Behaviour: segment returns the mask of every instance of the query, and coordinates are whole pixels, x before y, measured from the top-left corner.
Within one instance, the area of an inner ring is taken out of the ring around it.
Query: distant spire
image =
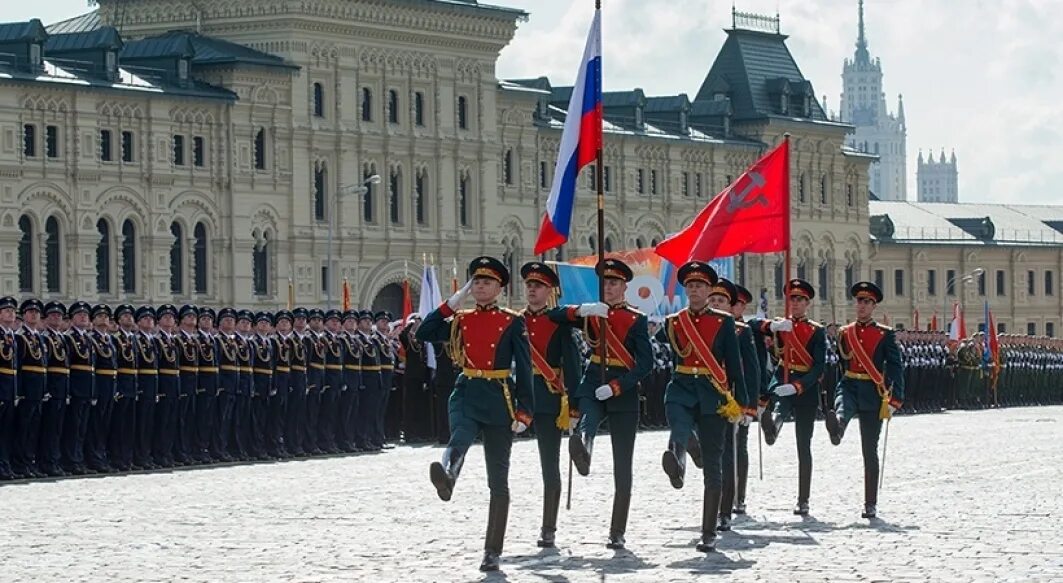
[[[923,154],[921,149],[919,149],[918,154],[918,164],[922,165],[923,163]]]
[[[950,159],[951,164],[955,165],[956,163],[956,156],[954,148],[951,153],[951,161]]]
[[[903,98],[903,94],[898,94],[898,111],[897,116],[899,121],[903,124],[905,121],[905,116]]]
[[[940,163],[944,164],[946,161],[945,153],[944,148],[942,148],[940,156]]]
[[[869,64],[870,60],[865,33],[864,14],[864,4],[863,0],[859,0],[859,14],[858,37],[856,45],[855,59],[857,63]]]

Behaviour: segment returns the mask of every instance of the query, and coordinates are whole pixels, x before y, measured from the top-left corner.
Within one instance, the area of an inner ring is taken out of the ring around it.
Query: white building
[[[919,151],[917,171],[918,197],[918,202],[941,202],[958,203],[958,179],[957,160],[954,150],[947,161],[944,150],[942,150],[937,161],[930,152],[924,161],[923,152]]]

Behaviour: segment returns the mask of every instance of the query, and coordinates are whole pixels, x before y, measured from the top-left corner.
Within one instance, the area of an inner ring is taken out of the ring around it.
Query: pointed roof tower
[[[856,45],[855,60],[857,64],[870,64],[870,59],[865,32],[864,15],[864,4],[863,0],[859,0],[859,6],[858,8],[859,14],[858,37]]]

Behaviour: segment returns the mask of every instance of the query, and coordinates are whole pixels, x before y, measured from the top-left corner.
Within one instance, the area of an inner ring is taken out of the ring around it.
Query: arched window
[[[416,220],[419,225],[427,225],[426,215],[425,200],[427,184],[427,171],[423,169],[416,175],[415,186],[415,210]]]
[[[259,128],[255,134],[254,143],[254,158],[255,168],[259,170],[266,170],[266,137],[264,128]]]
[[[367,122],[372,121],[372,93],[371,89],[367,87],[362,87],[361,114],[361,120]]]
[[[136,230],[132,220],[128,219],[124,221],[122,228],[122,247],[121,251],[122,259],[122,284],[123,292],[127,294],[136,294]]]
[[[612,252],[614,248],[612,236],[607,236],[604,241],[604,249],[606,253]]]
[[[313,116],[320,118],[324,117],[324,90],[323,85],[319,82],[315,82],[313,85]]]
[[[111,276],[110,272],[111,258],[111,231],[107,220],[100,218],[97,223],[97,228],[99,240],[96,251],[96,282],[97,292],[103,294],[107,294],[111,293]]]
[[[458,205],[459,207],[459,225],[464,227],[470,225],[468,204],[469,194],[469,178],[468,173],[463,171],[460,176],[459,181]]]
[[[421,91],[414,94],[414,102],[415,124],[418,126],[425,126],[424,107],[424,95]]]
[[[828,180],[827,175],[822,175],[820,182],[820,204],[828,204],[828,199],[827,195],[828,191]]]
[[[799,180],[799,202],[804,203],[806,199],[807,179],[805,174],[801,174]]]
[[[179,295],[183,293],[184,242],[183,230],[179,223],[173,221],[170,228],[171,233],[174,238],[171,244],[170,253],[170,290],[172,294]]]
[[[313,190],[314,216],[315,220],[323,222],[326,218],[326,196],[327,170],[324,161],[315,163]]]
[[[399,124],[399,103],[398,92],[394,90],[389,90],[388,95],[388,122],[394,124]]]
[[[206,294],[208,291],[208,280],[207,278],[209,257],[208,252],[209,252],[206,225],[202,222],[198,222],[195,227],[193,235],[195,240],[194,243],[194,292],[197,294]]]
[[[645,248],[645,240],[640,236],[635,238],[637,239],[635,241],[636,249],[640,249]]]
[[[21,236],[18,247],[18,268],[19,292],[33,292],[34,288],[34,237],[32,221],[28,216],[22,215],[19,220],[19,228],[21,232]]]
[[[60,292],[61,251],[60,232],[59,221],[53,216],[48,218],[45,228],[46,236],[46,259],[45,264],[46,290],[52,293],[56,293]]]
[[[786,275],[784,272],[784,264],[781,260],[775,263],[773,271],[774,287],[775,299],[783,299],[784,295],[783,291],[785,283]]]
[[[457,111],[458,125],[459,129],[468,129],[468,111],[467,98],[464,96],[459,96],[457,103]]]
[[[252,254],[253,282],[253,291],[255,295],[263,296],[268,294],[269,274],[269,262],[270,242],[268,233],[262,233],[260,240],[257,240]]]
[[[400,196],[401,188],[401,170],[398,168],[392,168],[389,177],[389,204],[389,219],[392,224],[399,224],[401,217],[401,200]]]
[[[366,189],[363,195],[363,218],[365,222],[370,223],[374,222],[374,216],[375,210],[374,205],[375,191],[375,185],[367,182],[365,185]],[[363,173],[363,180],[366,181],[375,174],[375,166],[371,165],[365,165]]]
[[[504,154],[503,169],[504,183],[507,185],[513,185],[514,181],[513,172],[513,154],[512,149],[507,149]]]

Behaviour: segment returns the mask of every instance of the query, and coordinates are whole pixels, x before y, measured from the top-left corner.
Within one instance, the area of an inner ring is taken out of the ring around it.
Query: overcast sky
[[[915,161],[919,149],[957,151],[961,202],[1052,203],[1063,201],[1063,80],[1060,67],[1063,62],[1063,0],[865,0],[865,16],[871,56],[881,58],[889,110],[895,112],[898,93],[903,93],[908,127],[908,193],[915,199]],[[722,28],[730,26],[731,0],[603,0],[604,83],[607,91],[642,87],[649,96],[686,92],[693,98],[724,40]],[[828,109],[838,109],[843,59],[853,54],[857,30],[857,0],[737,0],[739,10],[772,14],[778,9],[791,52],[820,97],[826,94]],[[501,78],[549,76],[554,84],[572,84],[593,10],[593,0],[488,0],[492,3],[524,8],[531,13],[529,22],[521,23],[513,43],[502,52],[497,72]],[[88,11],[86,0],[50,0],[40,3],[14,3],[5,7],[3,19],[13,21],[39,17],[46,24]]]

